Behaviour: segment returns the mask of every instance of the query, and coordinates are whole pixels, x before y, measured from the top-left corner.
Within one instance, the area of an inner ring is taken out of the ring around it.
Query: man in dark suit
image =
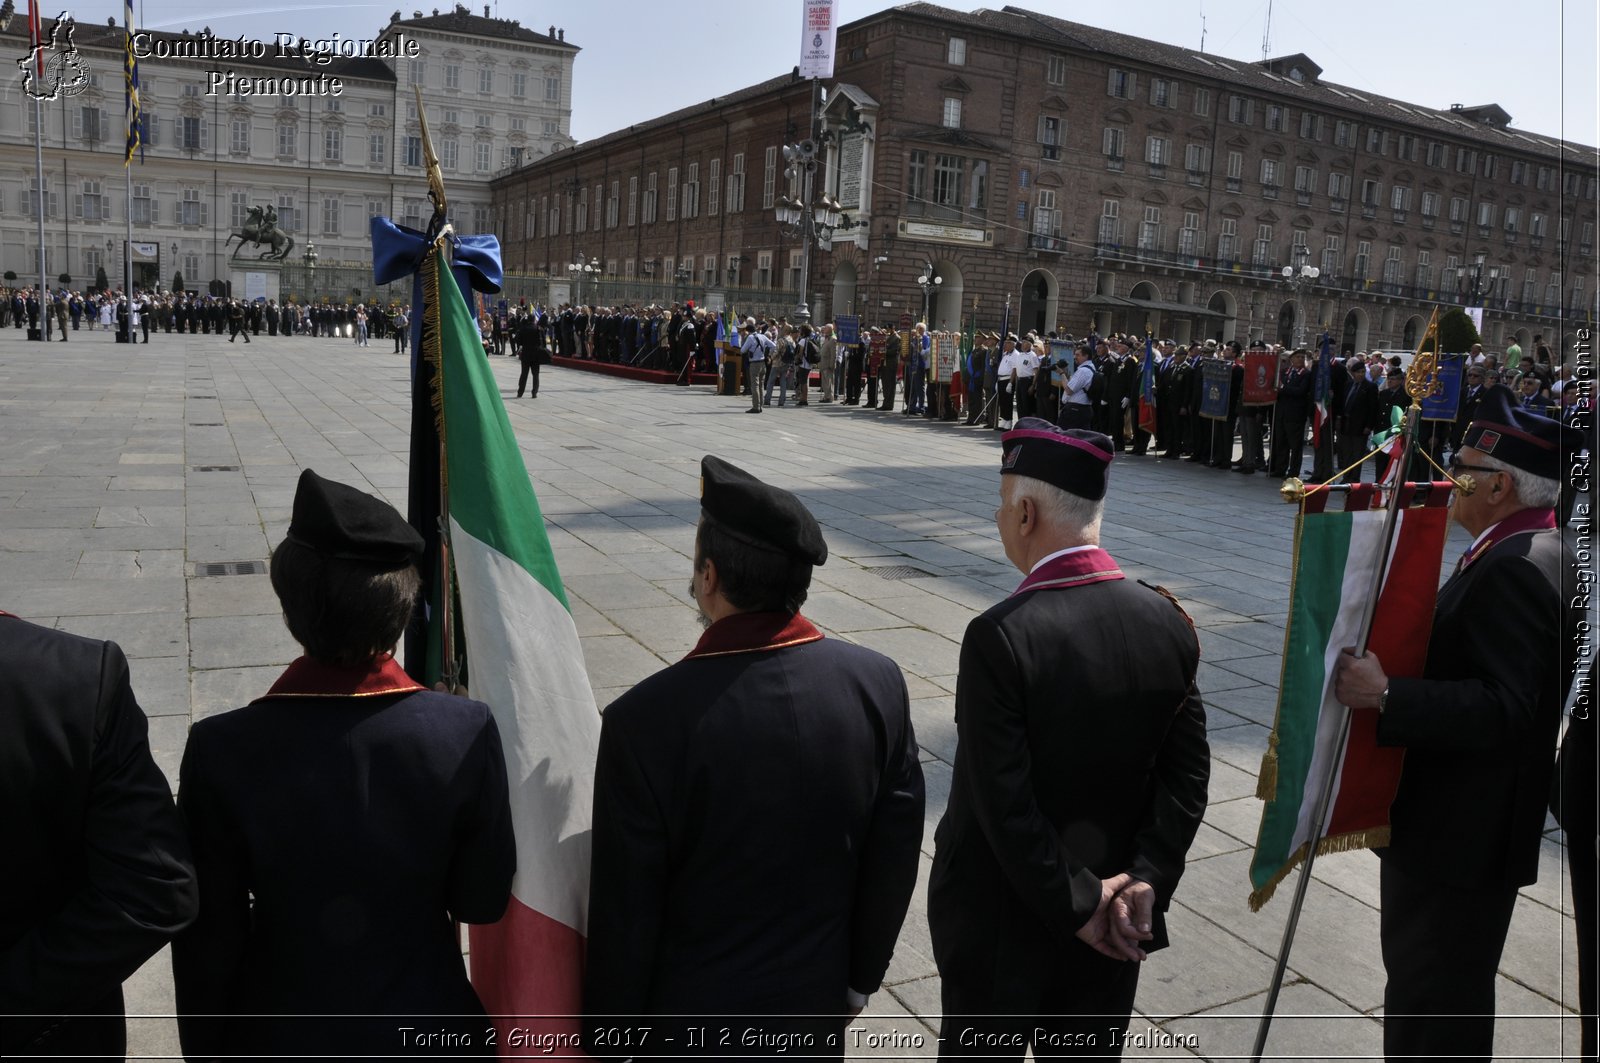
[[[586,1051],[599,1057],[638,1056],[641,1048],[605,1039],[606,1029],[649,1026],[656,1032],[641,1054],[714,1055],[717,1027],[729,1021],[693,1017],[757,1015],[756,1029],[813,1039],[803,1047],[740,1046],[743,1057],[789,1053],[841,1057],[844,1026],[880,985],[915,884],[923,818],[923,783],[903,678],[894,662],[872,651],[824,636],[800,614],[813,569],[828,553],[818,525],[799,500],[710,455],[702,462],[702,508],[690,591],[708,628],[687,658],[645,680],[605,710],[596,771],[586,987]],[[709,1027],[713,1041],[693,1039],[700,1027]]]
[[[1302,349],[1293,352],[1281,376],[1273,414],[1273,427],[1270,451],[1272,466],[1268,473],[1272,478],[1301,477],[1306,425],[1310,404],[1312,377],[1306,366],[1307,352]]]
[[[1130,1017],[1141,959],[1167,944],[1163,917],[1206,806],[1209,759],[1203,707],[1195,683],[1200,650],[1192,623],[1169,595],[1129,580],[1097,542],[1112,451],[1105,435],[1026,418],[1002,438],[1001,505],[995,516],[1007,558],[1026,576],[1016,593],[969,624],[961,648],[955,711],[959,740],[948,808],[938,829],[927,911],[943,997],[940,1055],[1022,1059],[1025,1048],[1053,1056],[1061,1044],[1094,1044],[1096,1054],[1116,1044]]]
[[[537,316],[529,315],[520,321],[515,332],[516,344],[521,367],[516,397],[521,399],[531,377],[530,397],[537,398],[539,390],[540,367],[549,359],[543,330]]]
[[[1474,365],[1468,362],[1465,368],[1461,397],[1457,415],[1449,440],[1452,455],[1461,448],[1463,436],[1474,418],[1484,390],[1485,372],[1481,365]]]
[[[1475,539],[1439,593],[1422,678],[1388,678],[1376,651],[1358,659],[1347,649],[1335,667],[1335,695],[1351,708],[1377,708],[1379,744],[1405,749],[1405,760],[1391,812],[1391,844],[1381,850],[1381,941],[1386,972],[1384,1043],[1388,1058],[1490,1058],[1493,1051],[1496,971],[1519,888],[1536,881],[1559,720],[1570,681],[1582,612],[1569,589],[1578,585],[1575,556],[1555,526],[1554,509],[1561,475],[1562,425],[1516,408],[1509,388],[1487,390],[1451,466],[1452,475],[1471,473],[1477,488],[1455,498],[1451,515]]]
[[[388,503],[305,470],[301,476],[285,541],[272,553],[271,576],[289,631],[305,650],[261,699],[194,724],[180,771],[179,809],[187,823],[200,885],[201,915],[173,944],[173,963],[180,1036],[185,1057],[393,1055],[402,1048],[401,1027],[441,1033],[454,1056],[486,1053],[484,1010],[465,973],[456,922],[493,923],[506,911],[515,861],[504,752],[488,705],[421,688],[393,661],[392,650],[408,622],[420,582],[414,564],[424,542]]]
[[[1381,404],[1378,390],[1368,377],[1365,364],[1359,356],[1352,356],[1346,363],[1347,376],[1340,414],[1337,419],[1338,430],[1336,438],[1336,466],[1341,470],[1358,463],[1369,450],[1369,437],[1378,425]],[[1348,482],[1361,483],[1361,468],[1357,466],[1345,474]]]
[[[48,629],[0,612],[0,808],[0,844],[7,866],[0,888],[0,1055],[17,1056],[123,1057],[126,1043],[121,984],[193,919],[198,905],[194,870],[168,782],[151,757],[145,716],[130,687],[128,663],[118,646]]]

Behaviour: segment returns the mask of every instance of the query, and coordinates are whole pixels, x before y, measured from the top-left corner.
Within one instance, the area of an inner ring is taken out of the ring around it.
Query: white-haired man
[[[948,808],[937,830],[928,912],[944,1010],[940,1055],[1022,1059],[1025,1049],[1056,1057],[1059,1045],[1094,1046],[1094,1055],[1118,1044],[1130,1016],[1141,959],[1167,943],[1163,916],[1206,807],[1209,759],[1204,712],[1195,683],[1199,649],[1192,624],[1170,596],[1128,579],[1097,542],[1112,453],[1110,439],[1093,431],[1059,428],[1040,418],[1024,418],[1002,438],[1001,503],[995,517],[1007,557],[1026,577],[1011,597],[970,622],[962,642],[955,712],[959,741]]]
[[[1536,881],[1557,734],[1582,618],[1571,591],[1577,584],[1575,557],[1556,527],[1554,514],[1564,451],[1562,425],[1518,408],[1509,388],[1488,387],[1451,463],[1451,475],[1472,474],[1476,490],[1456,495],[1452,516],[1475,539],[1439,593],[1422,678],[1388,678],[1377,652],[1357,658],[1348,649],[1335,666],[1335,695],[1351,708],[1377,708],[1379,744],[1404,748],[1406,757],[1391,813],[1391,844],[1381,851],[1381,943],[1387,975],[1384,1040],[1387,1058],[1490,1058],[1493,1052],[1496,972],[1519,888]],[[1564,822],[1571,843],[1581,982],[1588,981],[1588,1013],[1594,1013],[1593,976],[1595,850],[1593,731],[1591,726],[1586,797]],[[1593,1022],[1589,1022],[1587,1052],[1593,1053]]]

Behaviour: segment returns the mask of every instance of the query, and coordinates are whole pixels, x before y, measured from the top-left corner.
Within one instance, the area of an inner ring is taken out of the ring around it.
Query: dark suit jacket
[[[131,691],[127,661],[116,644],[81,638],[0,614],[0,816],[0,850],[5,853],[6,873],[0,876],[0,1049],[6,1054],[122,1056],[125,1043],[121,984],[195,916],[198,895],[189,851],[166,778],[150,757],[145,716]],[[75,1013],[108,1016],[100,1020],[51,1018]]]
[[[1206,808],[1209,761],[1203,706],[1194,683],[1200,649],[1189,619],[1167,599],[1129,579],[1014,595],[971,622],[963,639],[956,702],[959,741],[948,808],[939,825],[929,895],[929,919],[937,963],[943,978],[996,979],[993,1001],[997,1013],[1029,1014],[1051,974],[1089,950],[1073,935],[1093,914],[1100,898],[1100,880],[1126,871],[1154,886],[1158,912],[1164,912],[1184,869],[1185,857]],[[1154,949],[1166,945],[1164,917],[1156,915]]]
[[[1424,679],[1392,679],[1388,701],[1378,724],[1379,743],[1406,748],[1399,789],[1391,809],[1392,845],[1380,854],[1415,876],[1491,885],[1521,886],[1535,881],[1562,704],[1569,686],[1580,613],[1564,591],[1577,585],[1575,558],[1556,530],[1513,535],[1497,544],[1445,583],[1438,596]]]
[[[1277,414],[1291,422],[1302,422],[1308,417],[1313,379],[1313,373],[1308,369],[1297,372],[1291,370],[1284,372],[1275,404]]]
[[[1355,382],[1353,389],[1347,381],[1340,423],[1341,433],[1360,435],[1364,441],[1366,435],[1374,431],[1380,425],[1380,414],[1387,414],[1387,408],[1383,406],[1378,390],[1370,380],[1364,378]]]
[[[711,627],[692,656],[646,679],[605,710],[596,774],[585,1008],[592,1027],[625,1025],[631,1017],[686,1015],[833,1015],[842,1023],[848,989],[870,994],[881,984],[914,886],[923,824],[923,782],[903,677],[892,660],[862,647],[823,638],[802,618],[766,612],[729,617]],[[607,1045],[587,1045],[597,1055],[632,1055]]]
[[[312,696],[270,697],[194,724],[181,768],[179,806],[190,830],[201,887],[201,918],[173,944],[174,974],[184,1054],[398,1054],[396,1023],[432,1030],[462,1027],[482,1043],[483,1009],[466,976],[453,919],[476,924],[497,921],[507,905],[515,860],[503,750],[490,709],[481,703],[430,691],[350,697]],[[394,1017],[363,1022],[317,1018],[340,1014]],[[412,1016],[475,1015],[478,1019],[409,1021]]]

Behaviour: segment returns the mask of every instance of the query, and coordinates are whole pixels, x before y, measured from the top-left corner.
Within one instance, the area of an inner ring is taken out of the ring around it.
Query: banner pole
[[[1383,529],[1381,558],[1364,604],[1355,647],[1355,657],[1365,657],[1378,602],[1393,546],[1393,538],[1406,486],[1404,470],[1409,469],[1416,448],[1422,401],[1438,386],[1437,354],[1429,365],[1419,349],[1437,331],[1436,311],[1413,362],[1416,375],[1407,381],[1407,389],[1415,402],[1408,410],[1404,429],[1405,437],[1395,483],[1389,492]],[[1320,840],[1324,835],[1334,788],[1340,776],[1351,725],[1351,709],[1340,705],[1341,715],[1338,743],[1339,761],[1328,774],[1320,791],[1312,820],[1313,829],[1301,867],[1262,1016],[1252,1050],[1251,1063],[1260,1063],[1278,999]]]

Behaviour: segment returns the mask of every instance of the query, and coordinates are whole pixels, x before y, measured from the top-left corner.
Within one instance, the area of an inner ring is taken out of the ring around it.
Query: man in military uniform
[[[256,702],[198,721],[191,731],[180,771],[179,808],[188,827],[200,888],[200,916],[173,945],[173,972],[182,1048],[188,1058],[393,1055],[399,1026],[411,1025],[471,1039],[439,1042],[472,1047],[459,1054],[483,1054],[485,1013],[464,971],[456,922],[499,921],[509,901],[515,854],[504,754],[492,711],[480,702],[423,689],[391,656],[417,598],[422,539],[389,504],[306,469],[300,476],[286,539],[272,552],[271,581],[289,631],[305,651]]]
[[[1536,881],[1562,706],[1570,684],[1583,611],[1570,590],[1578,584],[1575,555],[1556,527],[1554,510],[1562,472],[1563,426],[1517,408],[1509,388],[1488,388],[1450,466],[1452,475],[1472,474],[1476,490],[1457,494],[1450,512],[1474,540],[1439,593],[1422,678],[1387,677],[1377,647],[1359,659],[1348,648],[1335,664],[1334,691],[1341,704],[1378,710],[1377,742],[1404,750],[1404,763],[1391,811],[1391,843],[1380,851],[1381,943],[1386,972],[1384,1046],[1388,1058],[1490,1058],[1494,1051],[1495,977],[1519,889]],[[1574,840],[1574,857],[1595,861],[1594,835]]]
[[[654,1040],[642,1050],[699,1057],[718,1046],[692,1040],[695,1028],[721,1025],[696,1016],[758,1015],[760,1030],[813,1038],[798,1052],[842,1058],[844,1025],[880,986],[915,884],[925,794],[903,676],[893,661],[865,648],[826,637],[800,614],[814,570],[828,555],[819,525],[798,499],[711,455],[702,462],[702,506],[690,592],[708,629],[686,658],[642,682],[605,710],[596,770],[585,1000],[587,1051],[602,1058],[642,1053],[604,1038],[606,1028],[651,1026]],[[784,1047],[740,1047],[743,1056],[778,1055]]]
[[[1191,622],[1170,596],[1130,580],[1097,543],[1113,450],[1105,435],[1024,417],[1003,439],[997,528],[1007,557],[1026,577],[1011,596],[971,622],[961,644],[955,710],[958,744],[948,808],[937,830],[927,910],[943,999],[940,1057],[970,1055],[1020,1060],[1029,1046],[1040,1056],[1064,1054],[1051,1045],[1077,1043],[1091,1056],[1114,1048],[1129,1019],[1142,959],[1167,944],[1163,917],[1206,807],[1209,758],[1203,707],[1195,684],[1200,648]]]

